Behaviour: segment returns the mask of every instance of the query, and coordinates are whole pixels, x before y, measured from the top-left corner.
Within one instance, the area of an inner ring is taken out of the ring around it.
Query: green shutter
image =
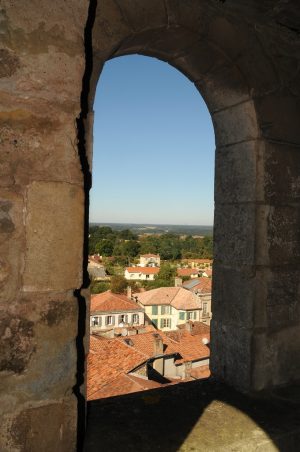
[[[180,312],[179,315],[179,319],[181,320],[185,320],[185,312]]]
[[[152,315],[157,315],[158,313],[158,306],[152,306]]]
[[[158,325],[158,320],[157,319],[153,319],[152,322],[155,326],[156,328]]]

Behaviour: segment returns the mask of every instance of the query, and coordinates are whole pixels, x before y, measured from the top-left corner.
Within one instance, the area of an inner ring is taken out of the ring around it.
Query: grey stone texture
[[[211,369],[214,376],[243,391],[265,390],[300,379],[299,354],[300,350],[299,285],[300,257],[299,196],[300,140],[299,117],[299,3],[293,0],[289,2],[190,0],[106,0],[95,2],[84,0],[14,2],[2,0],[0,10],[0,249],[1,380],[3,421],[0,426],[0,449],[6,451],[75,451],[78,408],[84,388],[82,370],[87,343],[83,336],[86,290],[82,290],[82,297],[72,295],[82,285],[82,264],[86,194],[83,189],[90,172],[83,162],[92,160],[93,102],[97,83],[104,63],[110,58],[132,53],[139,53],[160,58],[180,70],[193,82],[205,99],[214,124],[216,140],[215,209],[215,269],[213,281],[213,308]]]

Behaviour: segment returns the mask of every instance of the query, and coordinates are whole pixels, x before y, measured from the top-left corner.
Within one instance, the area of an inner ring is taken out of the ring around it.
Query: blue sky
[[[215,140],[211,117],[201,96],[194,86],[186,77],[173,67],[154,58],[132,55],[114,59],[107,62],[99,79],[94,106],[93,186],[90,201],[90,222],[99,222],[208,225],[213,225],[213,191]]]

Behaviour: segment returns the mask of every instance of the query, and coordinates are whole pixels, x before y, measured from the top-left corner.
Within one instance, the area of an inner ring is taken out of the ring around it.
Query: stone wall
[[[0,430],[1,451],[70,451],[76,448],[76,427],[80,437],[83,426],[84,405],[80,387],[83,383],[85,298],[78,289],[86,286],[86,235],[88,194],[92,148],[93,98],[101,70],[107,59],[126,54],[139,53],[160,58],[182,71],[196,86],[206,101],[214,123],[216,140],[215,211],[215,260],[213,281],[212,374],[243,391],[266,389],[300,378],[299,291],[300,256],[299,209],[300,190],[299,79],[299,57],[298,2],[187,0],[98,0],[83,0],[14,2],[3,0],[0,7],[0,91],[0,228],[1,388],[1,406],[3,414]]]
[[[87,15],[87,2],[70,1],[53,3],[45,0],[26,2],[1,1],[0,14],[1,29],[0,68],[0,149],[0,294],[1,404],[0,450],[5,451],[72,451],[76,446],[77,414],[78,400],[72,389],[80,384],[77,373],[78,299],[73,292],[82,285],[84,202],[83,177],[78,151],[76,119],[81,113],[80,99],[85,66],[84,31]]]

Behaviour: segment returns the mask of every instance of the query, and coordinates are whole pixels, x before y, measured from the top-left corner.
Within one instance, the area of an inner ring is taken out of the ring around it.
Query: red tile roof
[[[116,339],[124,343],[129,339],[132,343],[131,347],[132,347],[142,353],[149,358],[154,357],[155,355],[154,351],[155,335],[159,335],[163,342],[164,347],[163,354],[167,355],[170,354],[175,354],[178,352],[173,342],[161,331],[155,333],[151,332],[130,336],[123,338],[118,338]]]
[[[158,274],[160,269],[156,267],[128,267],[126,268],[127,272],[132,273],[152,274]]]
[[[133,295],[141,304],[145,306],[158,305],[170,305],[174,307],[179,310],[191,310],[200,308],[200,302],[195,295],[194,296],[191,292],[180,287],[163,287],[151,290],[141,293],[136,293]]]
[[[90,311],[91,313],[98,312],[111,312],[116,311],[114,312],[137,311],[142,311],[139,305],[133,301],[128,299],[127,296],[120,294],[115,294],[110,291],[107,291],[102,293],[91,296],[91,304]]]
[[[198,275],[199,271],[198,269],[184,268],[178,268],[177,271],[177,275],[183,277],[187,276]]]
[[[210,326],[202,322],[198,321],[191,321],[191,320],[187,322],[190,327],[188,329],[192,335],[203,335],[209,339],[210,339]],[[187,328],[186,324],[180,324],[176,327],[179,329],[187,329]]]
[[[202,335],[201,334],[193,336],[187,331],[183,329],[179,330],[166,332],[165,333],[168,337],[174,341],[176,347],[182,357],[183,358],[176,361],[177,364],[188,361],[196,361],[202,359],[208,358],[210,355],[210,350],[208,346],[203,343],[203,339],[209,339],[209,335],[206,334]]]
[[[134,348],[127,345],[115,339],[107,339],[99,337],[90,336],[90,352],[87,361],[87,396],[88,400],[92,400],[101,388],[122,374],[126,373],[147,361],[148,357]]]
[[[183,287],[193,292],[207,293],[211,293],[212,287],[212,281],[210,278],[204,277],[200,277],[192,280],[193,281],[191,284],[191,281],[187,281],[182,284]],[[194,285],[190,288],[187,286],[190,286],[192,284]]]

